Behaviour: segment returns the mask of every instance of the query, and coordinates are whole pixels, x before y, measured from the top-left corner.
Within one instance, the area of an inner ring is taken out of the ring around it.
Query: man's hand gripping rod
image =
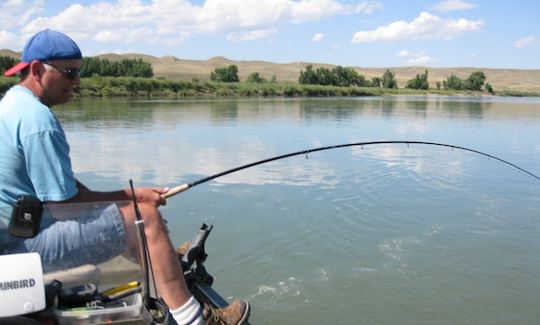
[[[181,185],[180,185],[170,189],[169,191],[163,194],[162,193],[162,197],[166,199],[180,193],[185,191],[190,188],[190,185],[188,184],[183,184]]]

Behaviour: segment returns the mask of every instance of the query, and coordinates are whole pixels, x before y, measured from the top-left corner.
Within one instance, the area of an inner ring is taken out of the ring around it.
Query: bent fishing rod
[[[519,170],[535,178],[540,181],[540,177],[512,163],[492,155],[476,150],[464,147],[448,144],[432,142],[418,141],[373,141],[369,142],[358,142],[334,145],[314,148],[290,153],[277,156],[265,159],[240,166],[206,177],[200,179],[193,182],[180,185],[172,188],[166,193],[162,195],[165,199],[185,191],[197,185],[207,182],[216,178],[258,165],[298,155],[306,155],[315,152],[340,148],[358,146],[362,147],[367,146],[387,144],[427,145],[445,147],[471,152],[496,160]]]

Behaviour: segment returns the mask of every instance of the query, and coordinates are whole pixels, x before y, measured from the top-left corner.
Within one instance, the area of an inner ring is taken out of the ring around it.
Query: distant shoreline
[[[247,83],[243,82],[233,83],[226,83],[203,81],[177,81],[160,78],[105,77],[82,78],[80,87],[74,91],[74,97],[101,97],[105,98],[126,97],[177,98],[213,97],[217,98],[224,97],[346,97],[404,95],[422,96],[429,95],[454,96],[492,96],[519,97],[540,97],[540,92],[512,90],[495,90],[494,95],[483,91],[462,91],[438,89],[419,90],[409,89],[395,89],[375,87],[345,87],[314,85],[308,85],[290,82],[280,83]],[[12,78],[0,77],[0,97],[4,94],[9,88],[18,83],[18,78]]]
[[[141,59],[151,64],[155,78],[162,78],[166,80],[188,82],[195,80],[202,82],[210,81],[210,74],[215,69],[234,65],[238,66],[238,74],[242,82],[252,73],[257,72],[268,81],[274,76],[279,84],[297,83],[300,71],[304,70],[307,65],[313,65],[314,68],[318,67],[333,68],[337,65],[322,63],[296,62],[288,63],[275,63],[255,60],[249,61],[236,61],[221,57],[214,57],[207,60],[200,60],[180,59],[172,56],[156,57],[148,55],[132,53],[134,54],[104,54],[96,57],[113,61],[119,61],[125,59]],[[367,68],[359,66],[351,67],[368,80],[374,77],[381,77],[386,69],[394,70],[399,89],[403,89],[408,81],[426,70],[429,72],[429,78],[430,86],[445,80],[453,74],[460,78],[466,78],[474,71],[483,71],[486,76],[486,82],[490,83],[494,90],[503,96],[515,94],[519,95],[523,94],[537,96],[540,91],[540,69],[513,69],[470,67],[428,67],[412,66],[377,68]],[[9,56],[20,59],[20,53],[9,50],[0,50],[0,56]],[[361,60],[357,64],[362,65]]]

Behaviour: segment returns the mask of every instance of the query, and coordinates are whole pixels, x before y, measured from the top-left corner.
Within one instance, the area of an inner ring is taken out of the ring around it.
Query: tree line
[[[235,65],[229,65],[228,67],[222,68],[217,68],[212,71],[210,75],[210,80],[217,82],[240,82],[240,79],[238,75],[238,67]],[[259,72],[253,72],[246,78],[246,82],[251,83],[265,83],[267,82],[274,83],[278,82],[275,75],[273,75],[270,80],[265,79]]]
[[[83,57],[81,73],[81,77],[90,77],[94,75],[97,75],[105,77],[134,77],[149,78],[153,77],[153,72],[151,64],[140,59],[123,59],[119,61],[113,61],[96,57]]]
[[[491,93],[494,93],[493,87],[488,83],[486,83],[486,77],[483,71],[476,71],[471,73],[469,77],[465,79],[462,79],[453,74],[441,83],[440,81],[436,81],[436,88],[441,90],[441,85],[444,90],[459,90],[480,91],[485,90]],[[405,88],[416,89],[422,89],[426,90],[429,89],[428,72],[426,69],[423,74],[417,74],[416,77],[408,81]]]
[[[113,61],[96,57],[83,57],[82,63],[81,76],[82,78],[91,77],[95,75],[106,77],[133,77],[148,78],[153,77],[153,72],[151,64],[140,59],[123,59],[119,61]],[[20,61],[8,56],[0,56],[0,71],[4,71]]]
[[[339,66],[331,69],[323,67],[315,68],[311,65],[307,65],[305,69],[299,72],[298,83],[302,85],[313,85],[343,87],[367,87],[397,89],[398,87],[394,72],[387,68],[381,77],[374,77],[369,80],[352,68]],[[95,77],[120,77],[149,78],[153,77],[152,65],[140,59],[125,59],[118,61],[113,61],[96,57],[84,57],[80,76],[84,78]],[[436,89],[478,91],[485,90],[494,94],[492,86],[486,82],[486,77],[483,71],[474,71],[467,79],[461,79],[452,73],[446,80],[435,82]],[[230,65],[223,68],[216,68],[210,75],[210,79],[215,82],[231,83],[240,82],[237,65]],[[412,89],[427,90],[431,87],[428,78],[428,71],[426,70],[406,82],[405,88]],[[268,83],[278,83],[274,74],[269,81],[258,72],[253,72],[245,79],[247,83],[261,84]],[[129,93],[138,93],[141,89],[149,88],[147,82],[135,83],[131,78],[126,87]],[[8,56],[0,56],[0,71],[4,71],[20,61]],[[10,85],[6,82],[5,87]]]
[[[339,66],[331,69],[320,67],[314,69],[312,65],[307,65],[305,70],[300,71],[298,82],[301,84],[311,84],[328,85],[342,87],[348,87],[352,86],[363,87],[377,87],[397,89],[397,82],[395,78],[395,73],[387,69],[381,77],[375,77],[369,80],[367,79],[352,68]]]
[[[312,65],[308,65],[305,71],[300,71],[300,75],[298,79],[299,84],[308,85],[337,86],[335,87],[377,87],[397,89],[397,82],[395,78],[395,73],[387,69],[381,78],[377,77],[368,80],[352,68],[338,66],[332,69],[321,67],[314,69]],[[214,69],[210,75],[210,80],[218,82],[239,82],[238,69],[237,65],[230,65],[227,67]],[[253,72],[246,78],[246,82],[251,83],[264,83],[268,81],[257,72]],[[270,81],[273,83],[277,82],[274,75]]]
[[[366,87],[378,87],[394,89],[398,88],[397,82],[395,78],[395,72],[388,69],[383,73],[382,77],[375,77],[370,80],[368,80],[351,68],[338,66],[332,69],[321,67],[314,69],[312,65],[308,65],[305,70],[300,71],[298,80],[300,84],[310,84],[327,85],[347,87],[351,86]],[[461,90],[480,91],[485,90],[491,93],[494,93],[492,86],[486,82],[486,77],[483,71],[474,71],[467,79],[462,79],[453,74],[441,83],[440,81],[436,82],[436,88],[441,90],[441,85],[444,90]],[[426,69],[423,74],[418,74],[413,78],[407,81],[405,88],[412,89],[426,90],[429,89],[428,72]]]

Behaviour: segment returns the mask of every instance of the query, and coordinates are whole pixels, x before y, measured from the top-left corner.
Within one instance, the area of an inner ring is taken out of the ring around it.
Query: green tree
[[[395,73],[392,71],[388,69],[384,72],[381,82],[383,88],[391,88],[396,89],[398,88],[396,79],[395,78]]]
[[[490,85],[492,84],[486,83],[485,86],[486,92],[487,90],[490,94],[494,94],[494,90],[492,86]]]
[[[258,72],[254,72],[250,74],[246,80],[246,82],[253,83],[265,83],[267,80],[261,76]]]
[[[335,81],[334,85],[343,87],[356,86],[365,86],[366,83],[365,78],[352,68],[348,67],[345,68],[340,66],[336,66],[333,70],[335,77]]]
[[[300,71],[300,75],[298,80],[300,84],[318,84],[319,80],[317,75],[313,69],[313,65],[307,65],[305,71]]]
[[[211,73],[210,78],[212,81],[223,82],[239,82],[238,71],[238,69],[236,65],[229,65],[228,67],[224,68],[217,68],[213,71]]]
[[[379,77],[373,77],[371,80],[371,86],[374,87],[381,87],[382,85],[382,79]]]
[[[360,86],[365,86],[366,82],[365,77],[361,75],[353,69],[354,68],[338,66],[332,69],[329,69],[324,67],[320,67],[313,71],[313,65],[307,65],[305,71],[301,71],[298,79],[300,84],[309,84],[328,85],[341,87]]]
[[[458,90],[462,90],[463,88],[463,81],[458,77],[453,74],[451,74],[451,76],[447,78],[447,79],[444,84],[446,86],[443,88],[447,89]]]
[[[424,74],[417,74],[415,78],[412,79],[407,81],[406,88],[413,89],[420,89],[425,90],[429,89],[428,75],[428,71],[426,69]]]
[[[0,56],[0,71],[3,74],[4,71],[10,68],[20,61],[11,57],[7,56]]]
[[[353,73],[353,75],[351,77],[352,82],[351,80],[352,85],[355,85],[359,87],[363,87],[367,86],[367,82],[364,76],[351,69],[351,70]]]
[[[335,78],[335,84],[336,86],[347,87],[351,85],[351,81],[349,77],[347,72],[347,68],[345,68],[341,66],[337,66],[337,67],[333,69]]]
[[[81,73],[81,77],[91,77],[95,75],[104,76],[119,77],[123,76],[128,77],[136,77],[149,78],[153,76],[153,72],[151,64],[140,59],[124,59],[112,62],[110,60],[97,57],[84,57],[83,60]]]
[[[318,84],[323,85],[335,85],[337,81],[336,78],[335,73],[336,72],[324,67],[320,67],[316,69],[316,73],[319,81]]]
[[[228,82],[239,82],[238,71],[238,67],[235,65],[229,65],[229,67],[227,67],[227,78]]]
[[[476,91],[480,91],[484,85],[486,78],[485,74],[481,71],[477,71],[472,73],[471,74],[465,81],[464,85],[464,89],[469,90]]]

